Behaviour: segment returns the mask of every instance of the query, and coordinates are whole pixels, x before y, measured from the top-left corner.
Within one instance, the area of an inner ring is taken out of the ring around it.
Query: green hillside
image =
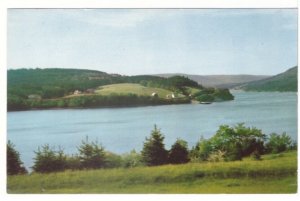
[[[297,193],[297,151],[292,151],[279,154],[264,155],[260,161],[254,160],[250,158],[246,158],[242,161],[226,162],[189,163],[181,165],[168,165],[153,167],[120,168],[116,169],[85,170],[79,171],[69,171],[57,173],[41,174],[36,173],[27,175],[8,176],[7,181],[7,189],[8,193],[105,193],[202,193]]]
[[[208,94],[210,102],[219,101],[232,100],[233,97],[228,90],[207,89],[203,87],[196,82],[186,77],[180,76],[176,76],[165,78],[147,75],[129,76],[123,76],[116,74],[108,74],[104,72],[92,70],[66,69],[52,68],[54,69],[28,69],[8,70],[7,101],[7,105],[8,111],[19,110],[52,108],[87,107],[133,106],[144,105],[174,104],[181,103],[189,103],[194,96],[192,97],[189,89],[193,89],[200,92],[198,96],[202,95],[201,101]],[[175,97],[167,98],[174,93]],[[156,92],[155,98],[151,95]]]
[[[240,88],[247,91],[281,91],[279,92],[288,91],[297,91],[297,79],[298,73],[297,66],[292,68],[291,68],[284,72],[280,74],[273,76],[269,78],[257,81],[247,83],[239,87]]]

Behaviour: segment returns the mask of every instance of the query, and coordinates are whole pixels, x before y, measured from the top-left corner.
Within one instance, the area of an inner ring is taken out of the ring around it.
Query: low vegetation
[[[7,193],[113,193],[297,193],[297,155],[296,151],[291,151],[278,154],[273,154],[263,155],[260,161],[254,160],[250,157],[245,158],[241,161],[227,162],[214,162],[192,163],[177,165],[167,165],[151,167],[144,167],[108,169],[69,171],[45,174],[35,173],[28,175],[8,176]]]

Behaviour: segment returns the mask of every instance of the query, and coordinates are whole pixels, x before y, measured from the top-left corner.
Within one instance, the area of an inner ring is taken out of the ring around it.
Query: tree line
[[[189,150],[187,142],[181,139],[177,139],[175,143],[171,146],[170,150],[166,150],[164,142],[164,136],[159,129],[155,125],[149,137],[146,138],[141,152],[132,151],[128,154],[118,155],[105,150],[103,146],[96,141],[89,141],[88,137],[84,140],[78,148],[78,153],[74,155],[68,155],[60,148],[56,149],[51,147],[47,144],[39,148],[35,151],[34,164],[32,168],[34,172],[44,173],[62,171],[69,169],[74,170],[123,167],[126,168],[140,166],[153,166],[169,164],[181,164],[191,162],[202,162],[209,161],[213,162],[242,160],[245,157],[251,157],[255,160],[261,160],[261,155],[271,153],[279,153],[284,151],[297,149],[297,143],[290,138],[286,133],[279,134],[273,133],[267,136],[260,130],[254,127],[247,127],[243,124],[238,124],[234,126],[221,125],[215,135],[207,139],[201,137],[199,141]],[[7,145],[7,174],[10,175],[27,173],[20,158],[19,152],[15,149],[13,144],[9,141]]]
[[[139,96],[135,94],[113,94],[107,95],[89,95],[77,96],[66,98],[54,99],[36,100],[20,99],[12,96],[8,97],[8,111],[32,109],[31,108],[37,109],[60,108],[79,108],[108,107],[114,107],[137,106],[152,105],[156,105],[177,104],[190,103],[190,99],[186,97],[173,99],[166,99],[157,97],[147,96]]]

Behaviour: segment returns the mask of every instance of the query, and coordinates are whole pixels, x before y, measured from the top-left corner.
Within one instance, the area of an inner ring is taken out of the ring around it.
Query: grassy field
[[[130,93],[135,94],[141,96],[151,96],[153,92],[157,93],[160,98],[166,98],[167,95],[172,96],[170,95],[174,92],[165,89],[159,88],[145,87],[139,84],[125,83],[121,83],[123,84],[117,84],[107,85],[99,87],[96,91],[97,94],[104,95],[109,95],[113,93],[120,94],[128,94]]]
[[[10,193],[164,193],[262,193],[297,193],[297,152],[293,151],[280,154],[263,156],[261,161],[256,161],[250,158],[244,159],[243,161],[225,162],[190,163],[182,165],[169,165],[154,167],[142,167],[126,169],[107,169],[84,171],[68,171],[60,173],[42,174],[35,174],[19,176],[9,176],[7,182],[7,192]]]
[[[201,91],[201,90],[196,88],[190,87],[185,87],[188,93],[192,95],[196,94],[196,93]]]

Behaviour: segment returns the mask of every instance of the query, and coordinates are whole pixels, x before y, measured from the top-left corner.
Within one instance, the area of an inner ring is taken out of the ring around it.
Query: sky
[[[289,68],[297,65],[297,9],[292,9],[9,9],[7,21],[7,69],[28,68],[71,68],[90,69],[126,75],[169,73],[179,73],[204,75],[235,74],[273,75],[283,72]]]

